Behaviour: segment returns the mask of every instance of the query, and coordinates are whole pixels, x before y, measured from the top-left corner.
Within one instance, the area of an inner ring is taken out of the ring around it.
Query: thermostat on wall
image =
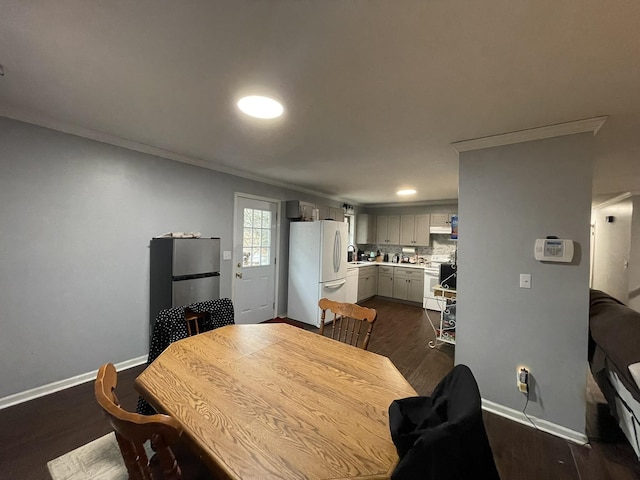
[[[535,259],[539,261],[554,262],[563,262],[567,263],[573,261],[574,248],[573,241],[568,239],[548,238],[543,239],[536,239],[535,246]]]

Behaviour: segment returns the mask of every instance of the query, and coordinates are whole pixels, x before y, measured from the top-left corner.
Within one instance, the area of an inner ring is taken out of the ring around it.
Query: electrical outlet
[[[519,366],[516,370],[517,370],[517,386],[520,392],[524,393],[528,393],[529,381],[529,376],[530,374],[529,369],[523,366]]]

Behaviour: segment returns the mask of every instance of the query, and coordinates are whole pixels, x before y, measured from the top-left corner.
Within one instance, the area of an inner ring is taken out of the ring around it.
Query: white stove
[[[445,302],[442,297],[436,297],[434,293],[434,289],[439,283],[440,265],[444,263],[449,263],[451,259],[450,255],[432,255],[429,265],[424,267],[424,289],[423,308],[438,311],[442,311],[446,306]]]

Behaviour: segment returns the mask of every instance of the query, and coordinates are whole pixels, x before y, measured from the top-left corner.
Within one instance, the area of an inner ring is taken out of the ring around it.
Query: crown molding
[[[602,202],[592,207],[592,210],[598,210],[617,203],[629,198],[633,196],[632,192],[626,192],[609,199]]]
[[[410,207],[431,206],[435,206],[458,205],[458,198],[455,199],[430,200],[411,202],[380,203],[370,204],[362,204],[361,207],[366,208],[382,208],[395,207],[399,208]]]
[[[270,185],[337,201],[357,205],[354,201],[303,187],[293,185],[225,166],[215,162],[198,158],[120,137],[96,130],[78,126],[45,116],[12,109],[0,105],[0,116],[61,132],[134,151],[159,157],[174,161],[199,167]]]
[[[557,124],[501,134],[474,139],[465,140],[452,143],[451,145],[455,151],[459,153],[467,151],[482,149],[513,144],[561,136],[588,132],[592,132],[595,136],[599,130],[609,117],[607,116],[600,116],[592,118]]]

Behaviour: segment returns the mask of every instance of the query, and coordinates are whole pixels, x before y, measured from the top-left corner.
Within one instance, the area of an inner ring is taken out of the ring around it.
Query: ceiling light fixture
[[[278,101],[270,97],[253,95],[251,96],[246,96],[240,99],[237,104],[238,107],[241,111],[250,116],[262,119],[271,119],[279,117],[283,114],[284,109],[282,104]]]
[[[397,191],[397,195],[402,196],[412,195],[416,193],[416,190],[414,189],[403,189]]]

